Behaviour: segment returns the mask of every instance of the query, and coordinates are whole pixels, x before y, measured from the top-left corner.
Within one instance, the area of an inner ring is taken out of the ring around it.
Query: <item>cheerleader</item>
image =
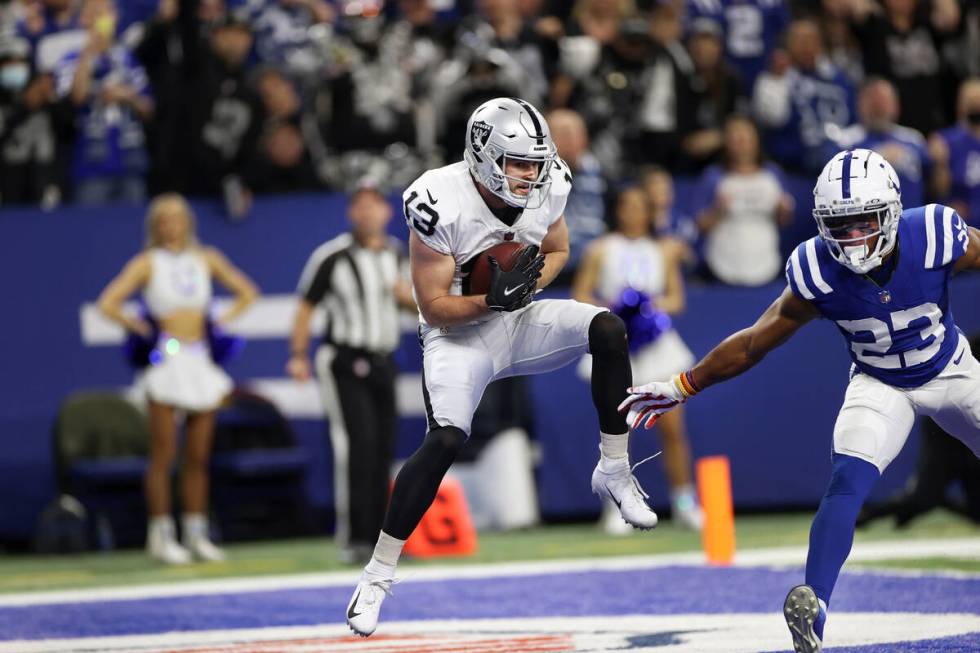
[[[211,542],[207,520],[208,464],[214,429],[215,411],[232,389],[232,379],[213,362],[208,342],[209,306],[212,295],[212,277],[234,294],[234,302],[213,324],[220,327],[235,319],[256,299],[257,291],[251,281],[215,248],[202,246],[197,239],[194,215],[185,198],[172,192],[153,199],[146,216],[146,245],[104,289],[98,301],[99,310],[130,332],[154,343],[149,355],[149,363],[136,382],[147,398],[151,446],[144,480],[149,519],[146,547],[150,557],[167,564],[185,564],[193,558],[206,561],[222,561],[224,553]],[[176,457],[178,412],[185,417],[181,478],[182,546],[177,540],[170,499],[170,472]],[[123,301],[140,290],[147,309],[147,319],[123,311]]]

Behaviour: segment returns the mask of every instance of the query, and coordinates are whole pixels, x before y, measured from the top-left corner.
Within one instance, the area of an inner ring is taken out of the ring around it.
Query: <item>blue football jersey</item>
[[[786,264],[786,277],[792,292],[815,305],[823,316],[835,322],[847,342],[851,358],[860,371],[896,387],[918,387],[932,379],[942,371],[955,352],[958,339],[948,295],[948,282],[954,262],[965,253],[969,241],[966,224],[952,208],[936,204],[904,210],[898,225],[896,253],[898,257],[892,276],[882,287],[863,275],[856,274],[834,260],[819,235],[797,246]]]
[[[703,17],[712,18],[723,26],[726,57],[738,71],[745,89],[750,90],[757,76],[769,66],[769,57],[789,23],[790,19],[789,3],[785,0],[690,0],[687,4],[688,21]]]
[[[834,152],[827,152],[827,127],[832,124],[843,128],[853,122],[856,115],[854,87],[842,71],[828,61],[822,61],[815,71],[803,71],[792,68],[788,74],[790,102],[790,114],[786,123],[781,126],[769,128],[763,131],[766,152],[785,166],[798,169],[819,171]]]

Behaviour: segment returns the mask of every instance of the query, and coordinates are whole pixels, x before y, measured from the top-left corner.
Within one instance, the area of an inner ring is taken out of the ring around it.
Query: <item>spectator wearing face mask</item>
[[[84,0],[80,15],[80,24],[87,29],[86,43],[82,48],[69,52],[56,67],[55,74],[59,96],[67,98],[77,111],[76,123],[78,132],[73,154],[71,175],[75,200],[84,204],[98,204],[115,201],[141,202],[146,196],[146,175],[149,166],[143,124],[153,116],[154,108],[146,75],[128,47],[116,41],[117,9],[113,0]]]
[[[958,213],[972,225],[980,225],[980,78],[974,77],[964,81],[960,88],[957,105],[958,123],[931,136],[929,142],[929,148],[936,164],[935,185],[943,202],[955,208]]]
[[[29,46],[26,40],[16,37],[8,37],[0,40],[0,204],[38,204],[51,209],[60,202],[62,177],[58,154],[59,137],[66,138],[70,135],[72,115],[71,109],[56,102],[53,79],[48,74],[35,74],[29,62]]]

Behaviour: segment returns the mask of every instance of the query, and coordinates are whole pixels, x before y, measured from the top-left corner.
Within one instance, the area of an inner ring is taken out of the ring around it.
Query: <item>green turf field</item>
[[[230,558],[224,563],[198,564],[175,568],[152,565],[140,550],[65,556],[8,555],[0,558],[0,593],[33,590],[125,585],[227,577],[333,571],[356,568],[338,563],[336,546],[327,538],[317,538],[231,544],[226,547]],[[409,562],[418,565],[433,564],[519,561],[686,552],[700,550],[700,538],[697,534],[675,527],[668,522],[651,532],[638,532],[625,537],[609,537],[590,524],[549,526],[517,532],[480,534],[478,553],[472,557]],[[789,546],[806,546],[812,513],[777,514],[737,517],[737,545],[740,550]],[[903,530],[895,530],[887,519],[857,533],[856,542],[882,540],[945,538],[980,536],[980,528],[944,511],[934,511]],[[874,562],[875,567],[980,572],[980,554],[975,558],[935,558]]]

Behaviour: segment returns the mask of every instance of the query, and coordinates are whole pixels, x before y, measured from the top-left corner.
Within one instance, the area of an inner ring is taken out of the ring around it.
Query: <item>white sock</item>
[[[608,434],[600,431],[600,451],[603,458],[614,459],[628,458],[628,452],[629,432],[618,434]]]
[[[203,513],[184,513],[182,516],[182,534],[185,542],[190,542],[199,539],[209,539],[208,519]]]
[[[150,518],[148,524],[148,538],[158,538],[162,540],[176,540],[176,529],[173,518],[169,515],[157,515]]]
[[[371,559],[365,568],[365,572],[370,575],[388,578],[394,577],[396,567],[405,541],[393,537],[382,531],[380,535]]]

